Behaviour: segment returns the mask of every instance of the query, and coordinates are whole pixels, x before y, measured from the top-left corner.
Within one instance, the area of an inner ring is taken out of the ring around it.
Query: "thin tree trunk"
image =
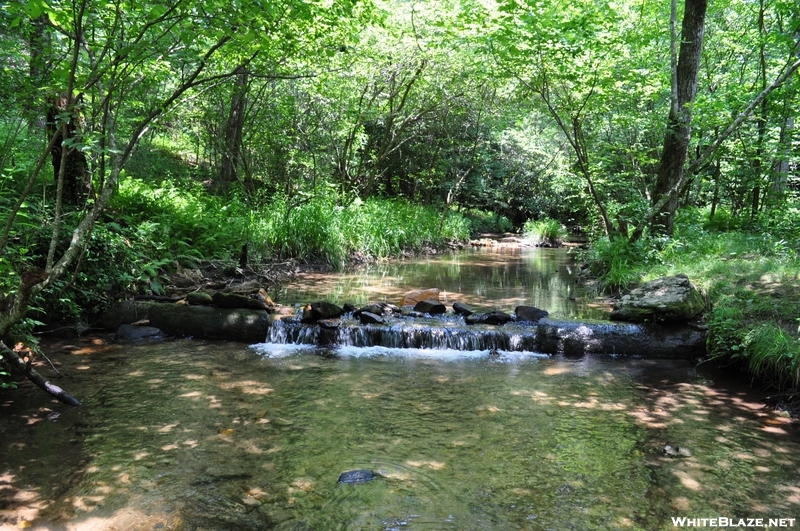
[[[30,52],[29,69],[30,94],[26,102],[28,129],[32,132],[37,129],[41,132],[45,127],[45,107],[37,89],[45,85],[44,73],[48,67],[48,55],[50,51],[50,36],[46,29],[48,21],[47,15],[43,15],[31,21],[32,30],[29,39],[29,48]]]
[[[673,232],[675,215],[678,205],[679,194],[671,192],[681,182],[691,137],[692,107],[697,91],[697,76],[700,64],[704,34],[704,29],[708,0],[685,0],[680,49],[677,64],[673,59],[672,76],[672,98],[655,190],[653,196],[654,204],[667,195],[669,198],[661,208],[653,224],[654,231],[669,235]],[[676,8],[673,0],[673,22]]]
[[[785,116],[781,128],[779,136],[779,153],[778,160],[774,166],[774,175],[770,189],[769,200],[771,207],[782,201],[785,196],[787,185],[790,165],[789,161],[792,145],[792,134],[794,127],[794,116],[791,115]]]
[[[225,142],[222,157],[220,177],[221,186],[226,187],[238,179],[238,168],[241,157],[241,150],[249,73],[246,67],[241,66],[234,70],[236,74],[229,115],[225,130]]]
[[[752,163],[753,169],[753,182],[751,202],[751,219],[754,220],[757,218],[760,206],[761,188],[762,177],[764,164],[763,161],[765,150],[768,108],[768,99],[765,97],[761,103],[757,117],[757,137],[756,154]],[[764,37],[765,30],[764,23],[764,0],[760,0],[758,21],[760,42],[759,53],[759,78],[761,82],[761,91],[765,90],[767,85],[767,71]]]

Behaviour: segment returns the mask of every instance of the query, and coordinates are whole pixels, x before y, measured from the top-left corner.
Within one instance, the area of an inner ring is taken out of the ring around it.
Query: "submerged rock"
[[[635,322],[687,321],[695,317],[705,309],[705,302],[702,296],[691,283],[686,275],[681,274],[671,277],[665,277],[645,283],[623,296],[621,300],[615,303],[615,307],[610,316],[612,320]]]
[[[370,470],[363,469],[361,470],[355,470],[344,472],[339,476],[338,483],[354,484],[368,482],[381,476]]]

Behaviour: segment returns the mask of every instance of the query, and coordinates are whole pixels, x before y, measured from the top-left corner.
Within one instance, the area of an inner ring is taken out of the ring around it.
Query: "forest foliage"
[[[678,245],[687,230],[680,220],[705,216],[700,226],[770,234],[767,239],[796,257],[800,150],[795,122],[800,106],[800,13],[790,0],[724,1],[685,0],[685,4],[628,1],[440,0],[409,2],[386,0],[106,2],[87,0],[15,0],[0,2],[0,219],[3,231],[0,240],[0,338],[29,316],[30,305],[67,317],[101,306],[120,293],[158,291],[158,274],[201,258],[230,258],[246,243],[253,259],[286,258],[320,259],[340,267],[353,257],[382,257],[466,238],[471,230],[537,227],[579,226],[597,240],[594,266],[610,288],[641,279],[637,268]],[[678,30],[702,5],[702,49],[691,99],[678,98],[687,39]],[[685,158],[667,182],[662,176],[671,133],[686,134]]]

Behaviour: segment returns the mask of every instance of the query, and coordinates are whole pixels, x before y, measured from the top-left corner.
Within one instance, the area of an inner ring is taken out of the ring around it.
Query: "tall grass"
[[[147,235],[150,248],[157,240],[160,248],[173,252],[180,252],[211,258],[228,258],[246,242],[256,258],[295,258],[323,261],[338,267],[343,265],[352,257],[381,258],[443,245],[451,241],[468,239],[470,223],[461,215],[450,212],[443,218],[441,210],[396,199],[355,200],[346,205],[327,188],[300,198],[276,197],[266,204],[253,207],[236,198],[224,198],[207,194],[200,188],[192,189],[178,188],[168,182],[152,185],[136,179],[127,179],[121,186],[112,206],[117,215],[130,229]]]
[[[751,374],[755,377],[768,382],[779,388],[797,387],[800,382],[800,341],[781,326],[773,322],[764,322],[754,325],[745,335],[743,345],[744,360]]]
[[[539,243],[545,243],[553,246],[557,246],[562,244],[567,234],[566,230],[559,221],[549,218],[545,218],[540,220],[529,220],[524,224],[523,231],[525,237]]]

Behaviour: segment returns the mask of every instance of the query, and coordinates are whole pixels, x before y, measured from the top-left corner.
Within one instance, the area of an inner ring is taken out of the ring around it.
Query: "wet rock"
[[[474,314],[473,310],[467,305],[460,302],[456,302],[451,306],[456,314],[466,316],[464,317]]]
[[[321,319],[316,323],[319,328],[319,332],[316,338],[316,342],[318,346],[328,347],[336,345],[338,340],[338,331],[341,325],[341,321],[338,319]]]
[[[434,287],[433,289],[417,290],[409,292],[404,296],[400,304],[401,307],[416,305],[419,301],[428,300],[439,301],[440,290]]]
[[[362,469],[364,470],[355,470],[344,472],[339,476],[338,483],[354,484],[368,482],[381,476],[370,470]]]
[[[692,455],[691,451],[687,448],[683,447],[673,446],[668,445],[663,448],[663,452],[666,456],[671,457],[691,457]]]
[[[116,334],[116,340],[131,341],[146,339],[154,339],[163,335],[163,331],[158,328],[150,326],[144,326],[125,324],[123,324],[118,327]]]
[[[325,301],[320,301],[307,305],[303,310],[303,322],[316,322],[322,319],[329,319],[339,317],[344,314],[344,309],[335,304]]]
[[[670,277],[665,277],[648,282],[633,290],[628,294],[624,295],[621,300],[615,303],[615,307],[610,316],[612,320],[635,322],[687,321],[695,317],[705,309],[705,302],[702,296],[691,283],[686,275],[681,275]]]
[[[420,312],[424,314],[428,314],[433,315],[442,314],[446,313],[446,307],[441,303],[437,301],[429,300],[422,300],[417,302],[413,309],[415,311]]]
[[[382,317],[374,313],[366,311],[363,311],[359,313],[358,317],[361,324],[382,324],[386,321]]]
[[[537,323],[541,319],[546,317],[550,314],[546,311],[530,306],[517,306],[515,310],[516,320],[518,322],[524,322]]]
[[[377,315],[386,315],[396,313],[400,313],[401,309],[396,305],[384,302],[373,302],[353,312],[355,317],[357,317],[364,312],[368,312]]]
[[[493,311],[481,314],[473,314],[466,317],[465,322],[472,325],[477,324],[498,325],[502,325],[507,323],[513,321],[513,317],[509,314],[501,311]]]

